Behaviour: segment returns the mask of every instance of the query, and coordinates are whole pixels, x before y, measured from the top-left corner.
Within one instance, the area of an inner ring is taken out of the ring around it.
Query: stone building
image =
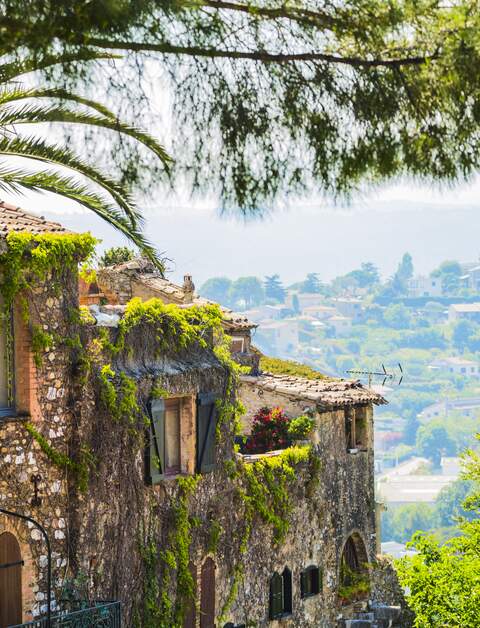
[[[226,626],[335,626],[374,591],[378,601],[392,603],[399,597],[388,568],[376,561],[376,541],[372,438],[374,405],[385,401],[356,382],[305,379],[258,373],[258,355],[251,345],[249,321],[197,298],[189,276],[181,287],[168,282],[153,268],[138,260],[99,272],[96,283],[88,286],[78,280],[78,263],[88,257],[94,244],[90,236],[70,234],[60,226],[1,203],[0,217],[3,317],[0,440],[0,508],[29,517],[41,524],[52,542],[52,600],[55,613],[72,610],[79,603],[93,607],[98,600],[121,601],[123,626],[208,628]],[[0,514],[0,628],[30,620],[46,612],[48,556],[43,535],[33,522]],[[243,456],[234,445],[239,432],[249,433],[253,414],[263,406],[282,406],[289,417],[308,415],[315,423],[308,440],[283,450]],[[228,352],[243,365],[240,375]]]

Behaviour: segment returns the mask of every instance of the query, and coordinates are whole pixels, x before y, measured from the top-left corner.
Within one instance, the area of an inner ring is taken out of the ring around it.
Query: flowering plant
[[[251,434],[245,445],[245,449],[250,453],[262,453],[277,449],[282,449],[288,447],[291,443],[288,433],[288,429],[290,422],[289,416],[288,418],[281,407],[277,407],[273,408],[263,407],[253,416]]]

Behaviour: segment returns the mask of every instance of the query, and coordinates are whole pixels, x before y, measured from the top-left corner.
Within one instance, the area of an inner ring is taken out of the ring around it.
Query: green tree
[[[356,283],[358,287],[363,288],[370,288],[374,286],[380,282],[380,275],[377,267],[373,263],[369,262],[365,262],[361,264],[360,269],[354,270],[347,274],[347,277],[351,277]]]
[[[382,540],[393,540],[402,543],[410,540],[413,534],[419,530],[428,531],[432,530],[437,524],[437,518],[435,508],[428,504],[420,503],[415,503],[397,507],[387,510],[382,519]]]
[[[257,277],[249,276],[247,277],[241,277],[234,282],[233,283],[230,290],[230,296],[231,300],[236,306],[240,306],[246,309],[262,303],[265,297],[264,289],[261,281]]]
[[[395,304],[387,307],[383,315],[384,320],[387,325],[396,329],[405,329],[410,327],[411,323],[411,316],[410,312],[406,306],[402,304]]]
[[[137,87],[144,57],[156,64],[170,80],[175,124],[172,134],[177,174],[187,175],[194,185],[215,186],[247,213],[283,192],[297,193],[312,185],[334,196],[348,193],[362,181],[370,182],[405,175],[453,181],[476,173],[480,158],[475,148],[478,129],[478,112],[468,105],[477,92],[477,74],[470,70],[479,66],[478,19],[474,0],[441,3],[397,1],[393,10],[388,2],[355,0],[317,4],[301,0],[292,4],[279,0],[197,0],[114,2],[110,0],[3,0],[0,7],[3,51],[17,56],[31,51],[34,61],[59,50],[66,60],[71,53],[125,53],[124,66],[109,76],[112,89],[125,95],[125,106],[145,106]],[[85,77],[85,66],[69,73]],[[98,69],[90,74],[99,84]]]
[[[442,455],[451,456],[457,454],[457,447],[455,442],[448,433],[446,428],[435,421],[432,421],[426,425],[422,425],[417,432],[416,443],[416,447],[419,454],[430,459],[436,468],[440,468],[441,459]]]
[[[229,306],[231,302],[231,297],[230,293],[233,281],[225,277],[215,277],[207,280],[200,289],[199,293],[206,298],[226,306]]]
[[[459,280],[462,274],[462,269],[458,261],[449,260],[442,262],[438,268],[431,272],[431,276],[441,279],[442,285],[442,290],[443,294],[457,294],[460,288],[460,282]]]
[[[456,349],[463,352],[470,345],[478,330],[478,326],[474,323],[470,321],[461,319],[454,324],[452,339],[452,343]]]
[[[278,274],[273,274],[275,275],[265,277],[264,285],[265,297],[268,299],[272,299],[280,303],[283,303],[285,299],[286,293]]]
[[[305,293],[320,293],[322,286],[317,273],[309,273],[306,278],[302,283],[300,287],[300,292]]]
[[[473,483],[472,493],[465,501],[463,507],[471,513],[471,520],[463,520],[460,524],[461,535],[440,545],[432,536],[416,533],[412,540],[412,547],[417,551],[416,555],[404,558],[395,563],[401,585],[408,588],[407,601],[415,614],[415,628],[454,626],[474,628],[480,624],[480,459],[477,451],[469,450],[465,457],[465,479]]]
[[[457,524],[460,517],[466,518],[471,521],[474,517],[474,513],[463,508],[463,504],[468,496],[472,491],[474,487],[474,483],[470,480],[458,479],[450,485],[443,488],[437,497],[435,504],[440,526],[452,526]]]
[[[294,311],[296,314],[300,313],[300,308],[299,299],[297,294],[293,294],[292,299],[292,307]]]
[[[122,246],[120,247],[112,247],[106,250],[100,258],[99,261],[99,266],[102,267],[112,266],[115,265],[132,260],[135,256],[135,252],[131,249],[127,247]]]

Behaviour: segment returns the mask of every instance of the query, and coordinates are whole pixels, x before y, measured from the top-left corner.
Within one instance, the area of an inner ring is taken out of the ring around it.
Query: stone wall
[[[58,340],[42,357],[41,364],[36,365],[32,351],[30,325],[25,324],[19,305],[14,311],[15,373],[16,405],[18,416],[0,418],[0,507],[31,516],[45,527],[51,540],[53,564],[53,600],[60,599],[67,574],[68,544],[68,486],[75,481],[67,466],[53,464],[51,455],[45,453],[38,442],[27,429],[28,424],[47,441],[53,451],[67,456],[71,418],[71,348],[60,340],[74,335],[67,312],[78,303],[76,274],[61,269],[61,289],[56,295],[53,286],[57,279],[51,276],[28,296],[30,324],[40,324],[45,332],[55,333]],[[46,547],[40,532],[31,524],[27,524],[11,517],[0,516],[0,534],[4,531],[14,532],[20,544],[22,557],[25,562],[22,577],[24,619],[29,620],[45,606],[46,594]],[[39,476],[38,491],[41,503],[37,505],[32,501],[34,494],[33,476]]]

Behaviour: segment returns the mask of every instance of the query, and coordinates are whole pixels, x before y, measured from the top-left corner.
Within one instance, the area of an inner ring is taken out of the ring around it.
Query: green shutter
[[[283,613],[283,578],[276,572],[272,577],[270,581],[269,615],[271,620],[281,616]]]
[[[212,471],[215,467],[216,461],[216,430],[218,418],[218,412],[216,404],[217,395],[213,393],[200,393],[197,398],[197,424],[196,463],[197,473],[203,473]]]
[[[303,570],[300,574],[300,580],[301,598],[304,598],[308,593],[307,572]]]
[[[150,443],[148,461],[149,459],[149,479],[151,484],[157,484],[163,477],[163,472],[165,464],[164,454],[165,448],[164,438],[165,422],[165,404],[163,399],[153,399],[150,405],[150,418],[151,422],[150,435]]]

